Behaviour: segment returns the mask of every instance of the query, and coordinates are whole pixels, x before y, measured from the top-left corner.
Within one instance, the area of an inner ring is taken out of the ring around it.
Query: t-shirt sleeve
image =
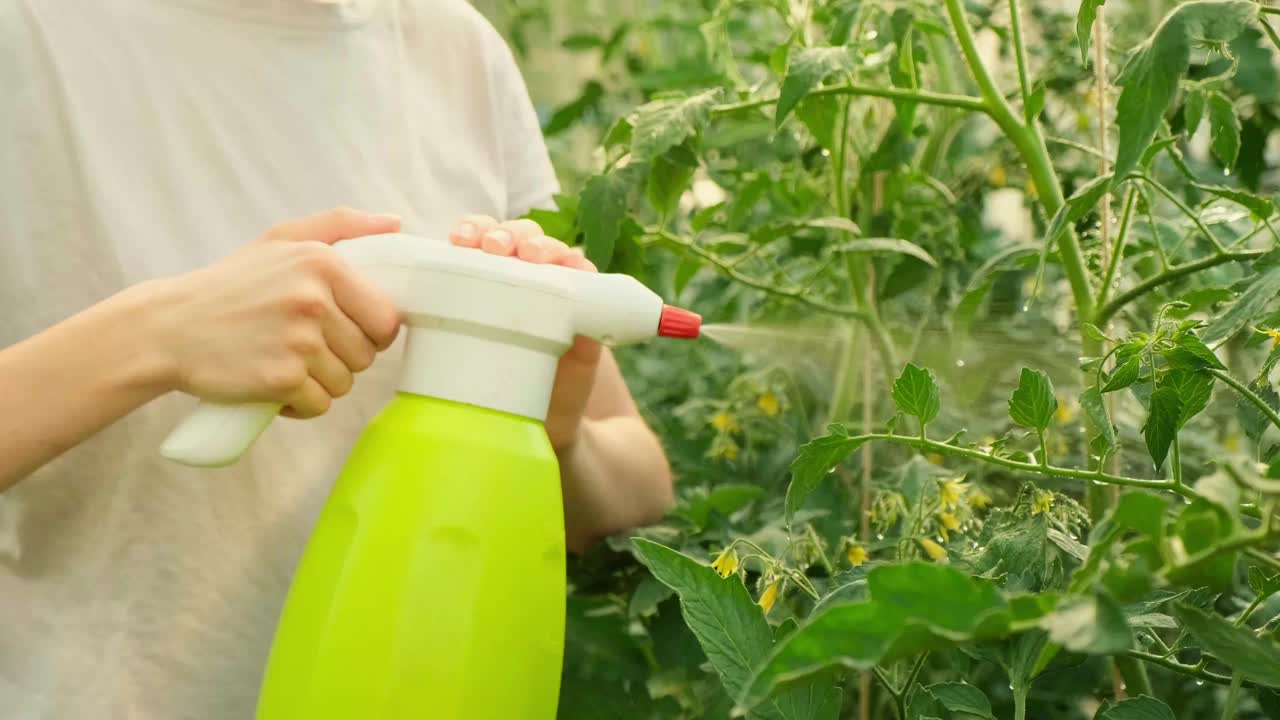
[[[500,120],[502,156],[505,166],[507,220],[519,217],[533,208],[554,208],[553,196],[560,188],[543,136],[538,118],[527,87],[509,47],[495,31],[494,36],[498,45],[493,51],[497,57],[493,65],[494,110]]]

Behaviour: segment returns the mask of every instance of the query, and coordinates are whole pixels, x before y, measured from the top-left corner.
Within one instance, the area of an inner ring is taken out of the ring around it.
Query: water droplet
[[[1126,690],[1127,686],[1126,683],[1121,683],[1118,688],[1122,691]]]
[[[1201,679],[1197,679],[1195,682],[1196,687],[1197,686],[1203,686],[1205,683],[1205,681]]]
[[[1092,484],[1096,486],[1103,486],[1106,484],[1102,482],[1097,480],[1091,480]]]
[[[1015,688],[1014,687],[1012,683],[1010,683],[1009,686],[1008,686],[1011,691]]]
[[[834,474],[836,470],[836,467],[832,466],[827,472],[827,474]]]
[[[1231,174],[1231,169],[1229,168],[1225,168],[1223,172],[1224,176],[1230,176]]]
[[[962,359],[957,359],[955,362],[956,367],[961,368],[965,367],[966,362]]]
[[[1023,312],[1028,312],[1030,309],[1031,304],[1030,301],[1025,301],[1021,308],[1022,313]]]
[[[878,36],[878,32],[874,29],[868,31],[865,36],[867,40],[875,40]]]
[[[877,533],[875,538],[879,541],[884,539],[884,535],[881,533]]]
[[[820,153],[822,157],[830,157],[830,150],[823,148]]]

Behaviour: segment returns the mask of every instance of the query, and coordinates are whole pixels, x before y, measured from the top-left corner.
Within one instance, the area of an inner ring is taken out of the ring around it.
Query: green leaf
[[[1176,92],[1180,80],[1188,69],[1193,41],[1227,42],[1236,37],[1249,23],[1256,11],[1256,5],[1246,0],[1202,0],[1180,4],[1170,12],[1155,31],[1127,60],[1115,82],[1123,88],[1116,105],[1116,115],[1119,128],[1119,145],[1114,169],[1117,177],[1124,178],[1131,171],[1154,136]]]
[[[1174,608],[1177,616],[1203,648],[1246,678],[1260,684],[1280,688],[1280,645],[1265,637],[1258,637],[1247,628],[1237,627],[1221,616],[1210,614],[1192,606],[1180,604]]]
[[[659,581],[670,587],[679,595],[682,615],[731,696],[738,697],[743,694],[753,666],[768,654],[773,644],[773,634],[763,614],[751,599],[742,581],[736,574],[722,579],[712,568],[672,549],[642,538],[633,538],[633,543],[639,559]],[[790,689],[774,697],[770,704],[749,715],[755,720],[788,720],[803,718],[810,720],[834,720],[838,717],[839,695],[830,680],[818,679],[810,685]]]
[[[711,517],[712,511],[724,516],[731,515],[764,495],[764,490],[760,486],[741,483],[726,483],[717,486],[704,496],[694,496],[688,500],[686,505],[678,506],[672,513],[683,517],[699,528],[705,527]]]
[[[1161,468],[1178,429],[1178,423],[1182,416],[1182,403],[1176,390],[1167,386],[1161,386],[1151,395],[1149,413],[1142,430],[1150,454],[1157,470]]]
[[[922,426],[926,425],[936,417],[940,408],[940,392],[934,376],[930,371],[908,363],[892,387],[892,396],[897,407],[906,414],[918,418]]]
[[[595,48],[604,46],[605,40],[599,36],[592,33],[577,33],[567,37],[561,41],[561,47],[571,50],[582,50]]]
[[[1076,33],[1081,55],[1082,63],[1087,66],[1089,62],[1088,56],[1093,28],[1098,9],[1106,0],[1082,0],[1077,16],[1076,25]]]
[[[1194,183],[1196,188],[1245,207],[1253,215],[1259,219],[1269,219],[1275,208],[1274,203],[1270,200],[1248,192],[1223,186]]]
[[[967,333],[983,302],[1002,273],[1012,269],[1019,261],[1026,262],[1032,254],[1039,252],[1039,248],[1031,245],[1016,245],[1007,248],[994,255],[975,271],[967,283],[961,299],[957,304],[952,314],[953,321],[962,336]]]
[[[1153,697],[1144,695],[1133,698],[1127,698],[1101,712],[1096,720],[1176,720],[1174,713],[1165,703]]]
[[[1090,447],[1093,453],[1101,457],[1107,457],[1115,449],[1115,434],[1114,427],[1109,417],[1100,391],[1095,387],[1090,387],[1080,395],[1080,402],[1090,426],[1095,433],[1090,439]]]
[[[1211,150],[1225,168],[1230,169],[1235,166],[1240,146],[1240,122],[1231,100],[1220,92],[1212,92],[1208,97],[1207,106],[1211,137]]]
[[[1248,583],[1250,587],[1259,597],[1267,597],[1280,591],[1280,572],[1269,575],[1257,565],[1249,567],[1248,574]]]
[[[833,247],[833,251],[839,253],[868,253],[887,252],[908,255],[922,261],[931,267],[937,267],[937,261],[928,253],[917,245],[906,240],[891,238],[858,238],[841,242]]]
[[[1095,324],[1086,322],[1083,325],[1084,330],[1089,337],[1100,342],[1111,341]]]
[[[1141,356],[1135,354],[1123,363],[1119,364],[1109,377],[1102,389],[1103,394],[1126,388],[1133,384],[1139,377],[1141,361]]]
[[[1008,401],[1009,413],[1014,422],[1023,427],[1043,432],[1050,424],[1058,407],[1058,403],[1051,381],[1044,372],[1023,367],[1021,371],[1019,384]]]
[[[792,478],[786,494],[785,505],[785,518],[788,526],[805,499],[821,481],[841,462],[865,442],[862,438],[850,437],[846,426],[839,424],[832,424],[828,429],[828,435],[816,438],[801,446],[797,456],[790,466]]]
[[[661,217],[665,219],[671,216],[697,168],[697,159],[687,150],[683,153],[675,152],[684,146],[678,146],[662,156],[654,159],[650,164],[650,171],[646,186],[646,194],[651,204]]]
[[[1265,309],[1280,295],[1280,264],[1267,268],[1258,274],[1252,282],[1226,310],[1216,315],[1202,333],[1204,342],[1216,344],[1235,334],[1264,313]]]
[[[1051,640],[1074,652],[1101,655],[1110,655],[1126,651],[1132,643],[1132,635],[1123,612],[1110,597],[1103,593],[1090,597],[1081,597],[1064,600],[1053,612],[1041,619],[1040,627],[1047,631]]]
[[[1164,385],[1173,389],[1179,400],[1181,408],[1176,427],[1180,431],[1189,420],[1205,409],[1210,399],[1215,380],[1213,376],[1203,372],[1183,370],[1175,370],[1168,373],[1163,381]]]
[[[676,298],[680,297],[690,281],[701,267],[701,262],[700,258],[692,253],[686,253],[677,268],[673,280],[673,288]]]
[[[1164,352],[1165,358],[1173,368],[1197,370],[1204,368],[1227,369],[1206,344],[1191,331],[1186,331],[1177,335],[1174,340],[1174,347],[1170,350]]]
[[[1231,538],[1233,528],[1233,522],[1227,511],[1214,503],[1202,498],[1198,498],[1183,509],[1169,529],[1171,533],[1180,545],[1178,554],[1193,557]],[[1208,587],[1220,592],[1225,591],[1232,586],[1236,559],[1236,552],[1220,552],[1210,557],[1178,565],[1170,569],[1167,574],[1171,581],[1191,587]]]
[[[1197,89],[1187,91],[1184,106],[1185,133],[1188,138],[1196,132],[1203,118],[1206,101],[1204,92]]]
[[[995,637],[1007,632],[1010,614],[1007,603],[993,585],[973,579],[954,567],[916,562],[876,567],[868,573],[869,600],[833,605],[812,616],[801,628],[777,644],[768,659],[759,666],[740,699],[747,707],[752,705],[777,685],[837,667],[860,670],[912,656],[924,650],[963,641]]]
[[[582,191],[578,215],[579,226],[584,236],[585,254],[601,271],[605,271],[609,266],[626,212],[628,199],[634,183],[633,165],[601,175],[596,175],[587,180]]]
[[[833,96],[813,96],[806,98],[800,102],[795,111],[796,115],[807,128],[819,144],[829,152],[833,153],[837,151],[837,138],[838,132],[837,123],[840,106],[840,98]]]
[[[628,606],[628,617],[639,617],[655,610],[665,600],[673,595],[674,591],[668,586],[652,577],[648,577],[641,581],[632,594]]]
[[[1237,401],[1237,416],[1248,438],[1254,442],[1259,442],[1263,434],[1271,425],[1270,419],[1251,402],[1240,397]],[[1248,388],[1262,399],[1273,411],[1280,412],[1280,393],[1264,378],[1257,378],[1249,384]]]
[[[995,720],[990,702],[983,692],[978,687],[962,682],[944,682],[926,686],[925,691],[934,698],[948,711],[954,713],[962,713],[989,720]]]
[[[603,95],[603,86],[593,80],[586,83],[581,94],[576,98],[555,110],[543,128],[543,136],[550,137],[557,135],[570,127],[585,115],[590,110],[597,107]]]
[[[854,65],[848,46],[829,46],[820,47],[794,48],[788,63],[787,73],[782,83],[775,113],[775,125],[779,127],[801,99],[832,73],[850,70]]]
[[[719,89],[712,89],[687,97],[655,100],[638,108],[632,121],[634,128],[632,132],[631,153],[635,161],[643,161],[655,158],[699,133],[709,120],[711,109],[719,98]]]
[[[1034,123],[1038,117],[1044,110],[1046,99],[1046,88],[1043,82],[1036,83],[1026,101],[1024,109],[1024,118],[1028,124]]]
[[[914,50],[912,34],[914,18],[912,10],[901,6],[893,12],[890,21],[894,39],[895,51],[888,65],[891,83],[896,87],[914,90],[918,88],[918,74],[914,57]],[[895,100],[895,121],[902,132],[910,133],[914,125],[916,102],[904,100]]]

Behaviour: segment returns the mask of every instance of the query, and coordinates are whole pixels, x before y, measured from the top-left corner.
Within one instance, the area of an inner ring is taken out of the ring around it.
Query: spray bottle
[[[354,268],[389,293],[398,306],[407,332],[403,373],[397,395],[362,432],[324,506],[293,579],[271,648],[257,709],[258,720],[391,718],[551,720],[556,714],[564,639],[565,541],[559,468],[543,425],[559,358],[579,334],[613,345],[646,341],[656,336],[697,337],[700,317],[669,305],[633,278],[529,263],[399,233],[347,240],[333,246]],[[160,453],[183,464],[212,467],[234,463],[279,413],[279,404],[201,404],[165,440]]]

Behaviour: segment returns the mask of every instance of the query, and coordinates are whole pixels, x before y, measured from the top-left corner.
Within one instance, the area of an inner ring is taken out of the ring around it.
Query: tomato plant
[[[1280,399],[1274,380],[1280,360],[1280,234],[1276,229],[1277,9],[1248,0],[1056,3],[1014,0],[702,0],[593,10],[580,4],[514,3],[501,17],[519,52],[552,27],[566,52],[591,67],[578,95],[546,112],[545,129],[571,191],[531,216],[611,270],[630,272],[712,320],[727,348],[658,346],[619,354],[631,383],[677,468],[679,503],[663,524],[611,541],[574,564],[562,706],[563,717],[940,718],[1280,718]]]

